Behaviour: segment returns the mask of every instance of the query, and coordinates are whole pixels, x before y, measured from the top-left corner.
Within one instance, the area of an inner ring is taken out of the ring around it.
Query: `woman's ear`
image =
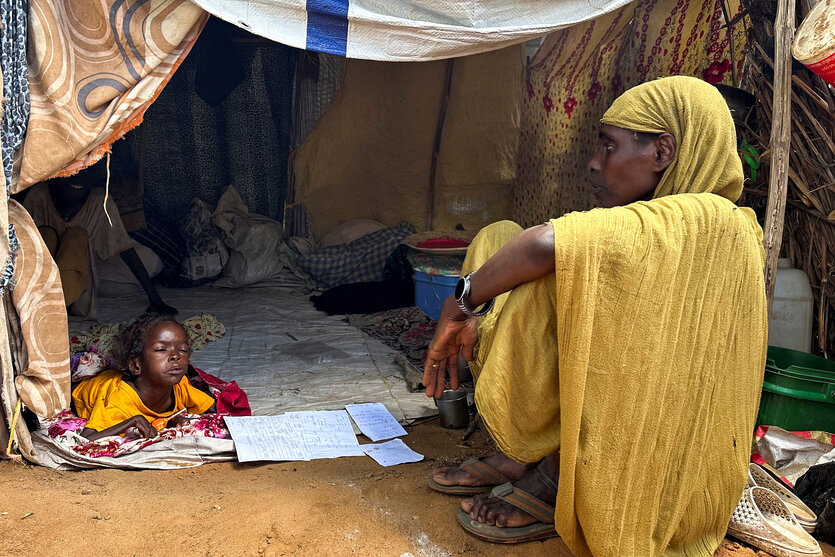
[[[672,134],[665,132],[660,135],[655,141],[656,153],[656,158],[654,164],[654,170],[657,172],[664,172],[675,160],[677,152],[677,143],[675,138]]]
[[[133,358],[129,363],[128,368],[129,373],[134,376],[139,376],[141,373],[141,368],[139,358]]]

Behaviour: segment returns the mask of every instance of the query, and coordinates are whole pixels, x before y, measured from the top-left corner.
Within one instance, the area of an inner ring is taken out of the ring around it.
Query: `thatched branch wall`
[[[787,204],[782,256],[790,258],[794,266],[804,270],[809,277],[815,297],[814,350],[828,357],[835,356],[835,299],[835,285],[832,281],[832,272],[835,261],[835,95],[826,82],[795,61],[792,78],[792,137]],[[764,207],[768,192],[769,136],[771,125],[773,66],[773,25],[776,2],[772,0],[756,0],[745,3],[751,18],[748,50],[746,56],[744,87],[753,92],[758,102],[755,108],[755,117],[746,131],[746,137],[759,151],[762,164],[755,180],[746,183],[746,203],[756,208]],[[809,11],[807,0],[800,0],[797,7],[797,26]]]

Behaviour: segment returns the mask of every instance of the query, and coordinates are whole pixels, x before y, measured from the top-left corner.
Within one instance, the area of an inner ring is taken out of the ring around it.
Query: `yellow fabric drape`
[[[638,85],[617,98],[603,116],[600,122],[635,131],[657,133],[670,132],[677,140],[677,158],[667,170],[656,188],[654,197],[689,192],[714,193],[736,202],[742,192],[743,174],[739,158],[726,156],[736,152],[736,134],[726,102],[716,88],[705,82],[689,77],[677,76]]]
[[[477,374],[476,401],[487,428],[505,454],[521,462],[534,462],[559,448],[560,469],[555,528],[578,557],[713,556],[746,480],[749,445],[761,389],[767,341],[767,323],[763,276],[762,232],[752,211],[708,191],[716,190],[711,172],[739,162],[734,150],[718,152],[707,134],[688,151],[680,150],[676,165],[667,170],[687,193],[611,209],[597,209],[552,220],[555,243],[555,273],[515,288],[479,326],[479,347],[473,367]],[[639,118],[629,111],[663,112],[687,133],[705,110],[723,127],[734,129],[727,107],[718,112],[710,99],[691,87],[687,102],[650,107],[618,102],[612,115],[622,122]],[[521,229],[499,222],[483,230],[471,244],[464,271],[476,269]],[[653,103],[670,97],[663,89],[684,87],[679,78],[651,82]],[[690,164],[691,157],[710,168]]]
[[[761,389],[767,334],[762,268],[761,232],[752,212],[711,193],[672,196],[615,209],[599,209],[555,219],[556,274],[521,286],[509,293],[503,307],[481,326],[476,368],[479,372],[475,399],[485,423],[502,451],[516,460],[532,462],[560,448],[560,468],[556,529],[576,556],[643,557],[661,555],[711,556],[720,542],[745,481],[750,437]],[[506,240],[510,228],[501,224]],[[490,226],[483,236],[494,236]]]

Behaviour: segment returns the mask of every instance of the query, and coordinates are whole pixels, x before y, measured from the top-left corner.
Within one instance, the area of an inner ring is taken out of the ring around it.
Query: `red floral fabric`
[[[549,35],[526,69],[526,96],[523,103],[517,181],[514,203],[514,220],[525,226],[530,226],[575,210],[589,210],[594,202],[585,167],[595,148],[600,117],[615,98],[626,89],[645,81],[669,75],[693,75],[712,83],[731,83],[732,74],[741,67],[747,18],[736,23],[731,31],[725,28],[721,0],[641,0],[623,9]],[[740,10],[738,0],[730,0],[730,13],[736,15]]]
[[[216,399],[216,408],[219,413],[234,416],[249,416],[252,414],[246,393],[241,389],[235,381],[226,382],[211,374],[192,366],[198,376],[190,378],[190,383],[194,386],[203,390],[208,390],[211,395]]]

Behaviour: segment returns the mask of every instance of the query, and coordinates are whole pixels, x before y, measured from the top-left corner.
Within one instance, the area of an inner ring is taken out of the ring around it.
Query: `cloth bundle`
[[[371,233],[347,244],[325,248],[312,253],[299,256],[297,261],[300,268],[312,277],[320,287],[327,289],[343,284],[378,281],[382,280],[386,262],[389,257],[408,235],[414,233],[414,227],[409,223],[404,221],[396,226]]]
[[[233,416],[251,416],[251,411],[246,393],[241,389],[235,381],[227,382],[196,367],[192,366],[197,375],[196,377],[190,377],[189,381],[194,386],[202,390],[210,393],[216,400],[216,408],[218,413]]]
[[[243,199],[231,184],[221,197],[213,214],[213,222],[223,232],[224,242],[229,251],[229,257],[223,268],[223,276],[215,282],[214,286],[237,288],[257,283],[272,278],[279,274],[288,263],[284,250],[283,235],[281,223],[263,216],[251,213]]]
[[[181,224],[180,231],[185,243],[186,256],[182,260],[180,270],[180,281],[182,286],[194,286],[213,280],[220,275],[228,258],[228,251],[224,243],[219,230],[215,227],[212,221],[212,209],[207,203],[198,199],[193,199],[192,204]]]

